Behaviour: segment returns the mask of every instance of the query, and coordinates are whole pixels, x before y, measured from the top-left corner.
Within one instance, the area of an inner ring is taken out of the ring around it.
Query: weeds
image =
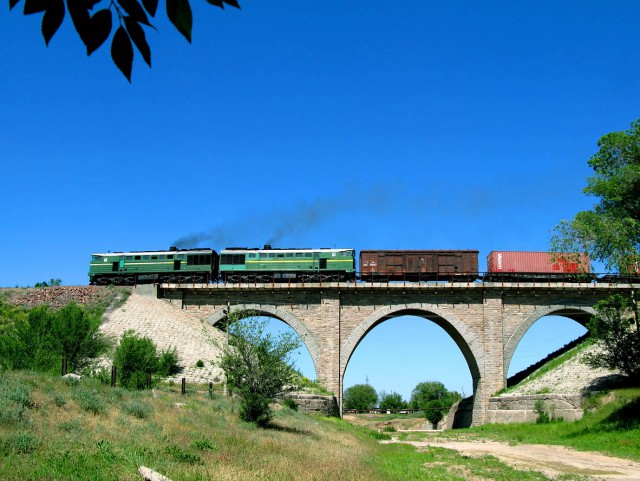
[[[139,419],[146,419],[150,417],[153,411],[152,407],[149,405],[136,400],[123,403],[121,406],[122,411],[130,415]]]

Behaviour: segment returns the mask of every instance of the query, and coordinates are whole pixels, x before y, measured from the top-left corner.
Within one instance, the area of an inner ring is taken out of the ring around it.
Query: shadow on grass
[[[304,436],[314,436],[314,433],[310,431],[293,427],[285,426],[272,422],[267,425],[263,427],[263,429],[299,435]]]
[[[577,438],[594,434],[599,432],[603,433],[616,432],[632,431],[636,430],[640,431],[640,397],[636,397],[615,410],[605,418],[594,424],[583,428],[575,432],[566,435],[567,438]]]
[[[637,397],[615,411],[605,419],[599,423],[605,430],[627,430],[640,429],[640,397]]]

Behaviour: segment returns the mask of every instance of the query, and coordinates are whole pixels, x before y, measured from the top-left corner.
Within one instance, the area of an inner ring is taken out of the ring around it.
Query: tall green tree
[[[640,329],[638,317],[638,308],[634,298],[616,294],[599,302],[594,307],[597,313],[590,321],[588,325],[592,338],[596,339],[603,349],[602,351],[586,356],[586,363],[594,367],[603,367],[618,370],[628,377],[633,384],[640,385]]]
[[[375,389],[370,384],[356,384],[346,389],[343,398],[343,404],[345,409],[364,410],[372,409],[376,407],[378,400],[378,396]]]
[[[91,314],[76,304],[70,304],[57,311],[52,310],[46,306],[41,306],[31,309],[28,313],[19,315],[15,312],[15,319],[6,323],[0,333],[0,364],[7,368],[55,372],[59,371],[62,358],[66,358],[69,371],[79,370],[87,366],[89,362],[104,353],[109,346],[109,342],[99,330],[100,320],[99,313]]]
[[[423,410],[427,419],[432,423],[434,430],[438,423],[442,420],[453,404],[461,399],[461,395],[457,392],[447,390],[443,383],[435,381],[419,382],[413,390],[410,403],[412,408]]]
[[[606,134],[598,141],[599,151],[588,161],[595,174],[588,178],[584,193],[596,198],[597,202],[591,210],[578,212],[572,220],[563,220],[555,229],[555,233],[551,241],[551,250],[563,252],[587,252],[591,259],[604,262],[608,268],[627,274],[632,272],[637,268],[638,254],[640,250],[640,120],[633,122],[629,130]]]
[[[291,355],[300,345],[299,339],[292,332],[275,335],[266,332],[267,321],[258,319],[250,312],[239,310],[228,312],[229,345],[218,345],[223,351],[220,366],[226,373],[228,386],[240,399],[241,404],[239,413],[242,420],[261,426],[267,426],[273,416],[269,404],[277,398],[295,389],[295,380],[297,376],[294,370]]]

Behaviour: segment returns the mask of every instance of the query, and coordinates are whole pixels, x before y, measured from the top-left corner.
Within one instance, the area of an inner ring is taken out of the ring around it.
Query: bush
[[[139,401],[131,401],[125,403],[121,405],[122,411],[139,419],[144,419],[149,418],[153,411],[152,407],[147,404],[143,403]]]
[[[291,398],[288,397],[283,400],[283,406],[284,406],[294,411],[298,411],[298,404]]]
[[[151,375],[153,384],[157,383],[159,377],[166,376],[177,372],[178,356],[175,348],[164,351],[158,355],[156,347],[152,340],[147,337],[138,337],[132,330],[128,330],[122,336],[114,354],[114,365],[117,369],[117,375],[120,385],[131,390],[147,388],[147,376]]]
[[[107,410],[106,402],[94,391],[84,388],[79,388],[74,391],[73,398],[80,408],[93,414],[99,415],[100,414],[105,414]]]

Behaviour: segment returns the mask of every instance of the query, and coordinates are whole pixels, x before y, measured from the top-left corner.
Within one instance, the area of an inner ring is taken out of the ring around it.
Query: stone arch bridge
[[[251,310],[257,313],[279,319],[295,330],[309,350],[316,372],[316,378],[330,390],[337,393],[338,403],[342,407],[342,382],[347,365],[357,346],[371,329],[388,319],[404,315],[418,316],[434,322],[448,333],[464,355],[473,381],[473,411],[467,424],[478,425],[486,422],[489,397],[506,386],[506,377],[513,353],[526,332],[537,320],[548,315],[561,315],[572,319],[584,325],[592,314],[594,303],[616,292],[626,292],[640,288],[639,284],[586,283],[501,283],[471,282],[466,283],[389,283],[259,284],[161,284],[158,295],[187,309],[202,310],[201,316],[213,325],[224,320],[226,307]]]

